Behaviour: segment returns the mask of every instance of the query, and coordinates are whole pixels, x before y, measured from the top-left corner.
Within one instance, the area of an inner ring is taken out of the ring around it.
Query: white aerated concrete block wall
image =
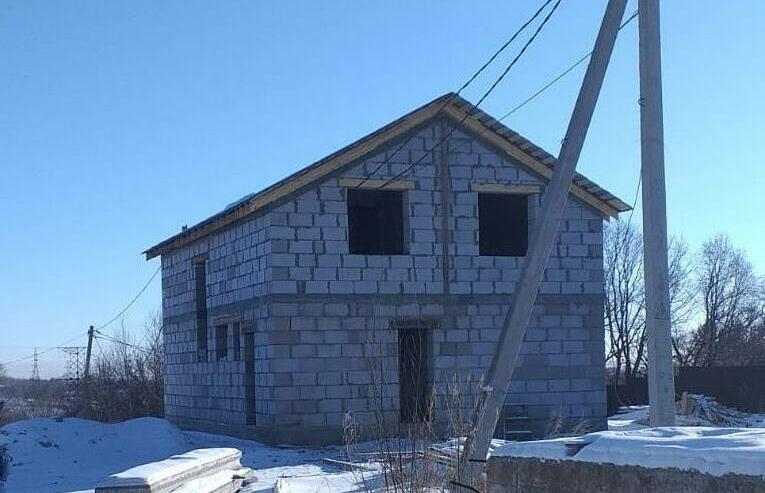
[[[396,420],[398,409],[398,338],[392,324],[415,317],[432,323],[428,368],[437,396],[437,419],[444,421],[446,385],[456,378],[469,396],[486,370],[499,337],[499,329],[517,283],[523,258],[479,256],[477,195],[470,183],[546,185],[544,181],[466,133],[454,132],[448,146],[449,187],[448,233],[441,231],[442,200],[438,152],[426,153],[439,139],[437,123],[419,130],[397,156],[380,152],[279,203],[260,216],[163,257],[163,288],[168,372],[166,388],[167,416],[189,426],[246,433],[249,429],[274,440],[299,442],[337,440],[345,413],[352,412],[360,423],[372,423],[379,412]],[[602,217],[593,209],[571,197],[565,212],[559,239],[550,258],[507,402],[518,406],[531,417],[531,427],[541,435],[553,414],[575,421],[589,420],[595,428],[605,423],[605,386],[602,305]],[[386,179],[397,175],[425,154],[424,160],[402,179],[415,181],[415,189],[404,192],[406,255],[349,255],[347,206],[340,178],[362,178],[389,157],[373,178]],[[208,317],[237,317],[255,336],[256,427],[244,427],[243,361],[195,363],[196,341],[191,260],[204,252],[208,254]],[[537,194],[530,199],[531,229],[538,218],[541,197]],[[447,240],[446,287],[442,246],[444,235]]]

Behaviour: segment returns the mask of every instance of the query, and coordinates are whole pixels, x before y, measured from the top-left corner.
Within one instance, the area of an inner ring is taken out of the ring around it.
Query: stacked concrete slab
[[[235,493],[246,479],[252,477],[252,471],[240,465],[241,454],[239,450],[231,448],[214,448],[212,449],[199,449],[173,456],[161,461],[140,465],[110,476],[96,486],[95,493],[200,493]]]

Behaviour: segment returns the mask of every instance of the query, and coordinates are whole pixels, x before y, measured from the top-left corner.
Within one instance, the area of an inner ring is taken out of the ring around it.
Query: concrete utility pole
[[[490,443],[511,379],[549,255],[557,236],[559,224],[565,207],[579,157],[596,104],[626,5],[626,0],[609,0],[589,63],[551,179],[543,198],[543,204],[538,225],[532,233],[527,255],[523,263],[520,280],[511,306],[503,324],[499,342],[487,375],[486,385],[482,390],[473,413],[473,425],[474,435],[467,439],[461,462],[461,470],[467,471],[465,460],[474,466],[485,461]],[[469,475],[476,480],[475,467],[471,467]]]
[[[673,426],[675,421],[674,386],[672,359],[668,255],[664,160],[662,92],[659,0],[639,0],[639,59],[640,81],[641,148],[645,291],[646,303],[646,328],[648,336],[648,378],[651,426]]]
[[[84,372],[84,378],[86,382],[89,377],[90,365],[91,361],[92,345],[94,334],[94,328],[91,324],[88,331],[88,341],[87,346],[85,363]]]

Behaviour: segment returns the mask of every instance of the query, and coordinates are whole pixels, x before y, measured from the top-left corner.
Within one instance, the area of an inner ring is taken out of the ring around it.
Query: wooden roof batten
[[[380,149],[392,141],[442,113],[452,120],[458,122],[468,131],[544,178],[550,179],[556,158],[530,142],[466,100],[452,93],[448,93],[390,123],[347,146],[279,181],[246,199],[155,245],[143,252],[147,260],[174,250],[211,234],[263,209],[278,200],[312,184],[332,173]],[[632,209],[627,204],[578,173],[571,187],[571,194],[601,212],[605,218],[616,217],[619,213]]]

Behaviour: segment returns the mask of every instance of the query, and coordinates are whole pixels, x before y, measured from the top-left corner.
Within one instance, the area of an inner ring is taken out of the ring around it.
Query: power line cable
[[[118,339],[114,337],[109,336],[102,334],[95,335],[96,339],[102,339],[106,341],[118,344],[145,352],[146,353],[151,353],[151,350],[147,348]]]
[[[639,169],[639,175],[635,192],[635,194],[630,212],[627,223],[627,230],[630,227],[633,216],[637,202],[641,187],[642,181],[642,165]]]
[[[499,118],[497,122],[501,122],[516,112],[535,99],[585,61],[591,57],[593,51],[590,51],[575,62],[558,75],[552,79],[541,88]],[[634,213],[638,198],[642,180],[642,167],[639,173],[635,193],[627,223],[627,229],[629,229]],[[634,20],[639,15],[636,9],[620,26],[618,31],[620,31]]]
[[[65,346],[82,337],[87,335],[87,331],[85,331],[57,345],[48,347],[44,349],[37,352],[38,357],[53,350],[59,348],[57,347]],[[33,354],[10,361],[1,363],[0,364],[5,367],[29,360],[34,358],[36,356]]]
[[[141,289],[125,307],[120,312],[107,322],[95,329],[96,332],[110,325],[125,313],[139,298],[145,291],[161,270],[161,264]],[[57,345],[49,347],[37,352],[38,356],[42,355],[59,347],[64,346],[84,336],[88,336],[86,331],[73,337],[72,338]],[[29,360],[34,358],[35,354],[33,354],[7,362],[1,363],[0,364],[5,367]]]
[[[436,112],[438,114],[449,104],[479,76],[479,75],[534,21],[553,0],[546,0],[542,5],[525,23],[521,25],[511,37],[496,51],[491,56],[457,91],[448,98]],[[365,183],[384,166],[389,163],[392,158],[402,150],[404,146],[410,142],[414,135],[410,135],[397,147],[395,151],[388,155],[374,170],[367,174],[357,186],[360,187]]]
[[[98,337],[94,337],[94,339],[96,343],[98,354],[98,355],[102,355],[104,351],[100,343],[100,338]]]
[[[499,118],[496,122],[501,122],[543,93],[579,65],[586,60],[592,55],[592,51],[582,57],[542,87],[529,97]],[[408,172],[413,167],[423,161],[426,156],[450,137],[457,128],[452,128],[452,130],[442,139],[432,147],[413,165],[384,183],[377,189],[382,188],[391,182],[396,180]],[[630,23],[639,14],[636,10],[630,17],[623,22],[619,29],[620,30]],[[458,122],[461,123],[469,116],[469,112]],[[487,128],[478,135],[479,137],[491,129]],[[454,149],[458,150],[464,143]]]
[[[553,7],[532,35],[527,41],[516,56],[478,101],[474,106],[473,111],[467,111],[463,117],[459,120],[458,125],[464,122],[473,113],[479,109],[479,107],[505,77],[516,63],[517,63],[548,22],[560,4],[562,0],[557,0]],[[389,179],[375,189],[381,189],[394,181],[407,174],[413,169],[421,163],[437,148],[447,141],[458,127],[454,125],[451,130],[436,143],[427,150],[423,154],[418,160],[411,164],[401,172]]]
[[[523,55],[532,42],[533,42],[555,12],[560,4],[562,0],[557,0],[552,9],[543,20],[529,39],[524,45],[520,51],[512,61],[479,100],[476,104],[476,108],[488,97]]]
[[[506,113],[499,119],[499,121],[510,116],[540,95],[546,90],[590,57],[592,52],[582,57],[576,62],[532,95]]]
[[[111,324],[123,315],[139,298],[145,291],[160,271],[161,269],[161,264],[155,271],[146,283],[130,302],[116,315],[111,319],[107,322],[95,328],[96,333],[97,332]]]
[[[497,120],[501,121],[510,116],[535,99],[557,82],[568,74],[585,61],[590,58],[593,52],[591,51],[583,56],[557,76],[552,79],[545,85],[512,109]],[[638,16],[637,10],[631,16],[624,21],[619,28],[620,31],[622,29]]]

